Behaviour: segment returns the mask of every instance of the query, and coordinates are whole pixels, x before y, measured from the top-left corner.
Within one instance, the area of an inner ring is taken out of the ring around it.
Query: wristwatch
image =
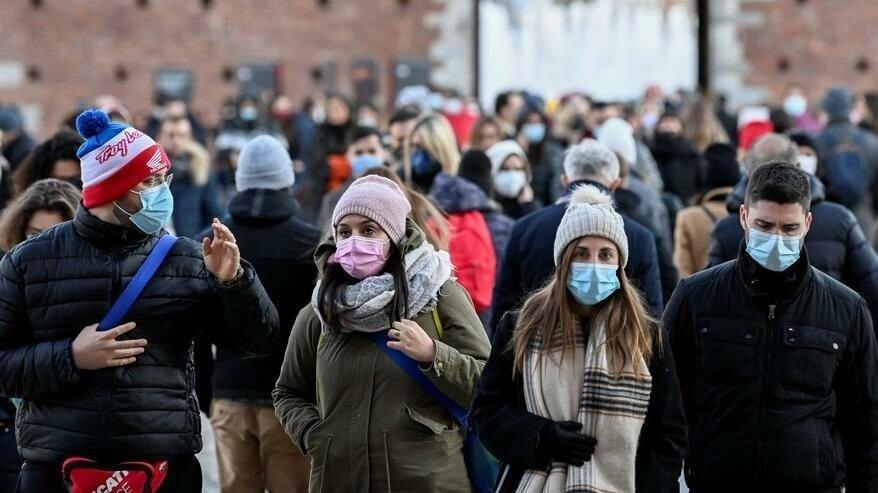
[[[222,280],[217,277],[217,280],[221,285],[226,286],[233,285],[239,282],[242,278],[244,274],[244,270],[240,265],[233,280],[227,281]]]

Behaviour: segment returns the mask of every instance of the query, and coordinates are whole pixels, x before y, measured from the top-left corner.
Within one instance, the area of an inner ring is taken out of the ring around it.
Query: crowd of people
[[[878,492],[878,352],[872,319],[878,311],[878,106],[841,85],[812,100],[803,86],[793,83],[775,104],[733,108],[719,97],[649,88],[637,101],[600,101],[576,92],[552,100],[518,89],[499,94],[489,110],[448,91],[405,90],[387,114],[368,104],[356,106],[340,93],[309,99],[298,108],[287,95],[244,94],[222,107],[220,126],[205,125],[184,99],[161,95],[148,118],[136,119],[117,98],[103,96],[71,115],[43,142],[32,139],[16,106],[0,104],[0,250],[0,492],[113,491],[122,483],[166,492],[201,491],[201,413],[207,414],[215,438],[221,491],[482,491],[477,475],[501,491],[678,492],[681,473],[692,491]],[[493,455],[500,467],[475,470],[471,451],[481,446]],[[144,274],[147,286],[112,323],[107,321]],[[155,272],[142,274],[164,248]]]

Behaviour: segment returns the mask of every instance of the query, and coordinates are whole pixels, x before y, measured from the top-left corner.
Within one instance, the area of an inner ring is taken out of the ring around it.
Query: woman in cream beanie
[[[556,235],[554,253],[557,272],[545,287],[531,294],[519,312],[506,313],[496,330],[491,357],[482,374],[471,415],[481,440],[507,467],[498,491],[539,492],[570,491],[655,492],[676,490],[687,441],[687,424],[667,338],[650,315],[636,287],[628,281],[624,271],[629,252],[622,219],[614,209],[611,196],[588,184],[575,190]]]

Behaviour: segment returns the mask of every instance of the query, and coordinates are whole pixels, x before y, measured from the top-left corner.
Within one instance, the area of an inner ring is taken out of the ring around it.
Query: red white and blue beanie
[[[87,208],[96,207],[110,203],[120,198],[149,176],[171,168],[171,162],[165,152],[152,138],[140,131],[123,123],[112,122],[104,111],[97,109],[87,109],[76,118],[76,127],[81,136],[86,139],[77,152],[81,165],[81,172],[83,184],[83,205]]]

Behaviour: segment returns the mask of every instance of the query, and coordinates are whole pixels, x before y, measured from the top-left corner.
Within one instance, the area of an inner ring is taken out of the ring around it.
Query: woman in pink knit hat
[[[332,217],[332,235],[314,254],[322,277],[313,291],[312,303],[300,312],[292,331],[274,397],[276,415],[299,448],[313,460],[309,491],[392,491],[394,487],[412,491],[471,492],[463,451],[466,432],[447,408],[426,389],[430,385],[460,407],[469,408],[479,376],[491,348],[469,296],[453,277],[453,269],[447,252],[435,250],[408,215],[412,207],[396,183],[380,176],[367,176],[356,180],[338,202]]]

